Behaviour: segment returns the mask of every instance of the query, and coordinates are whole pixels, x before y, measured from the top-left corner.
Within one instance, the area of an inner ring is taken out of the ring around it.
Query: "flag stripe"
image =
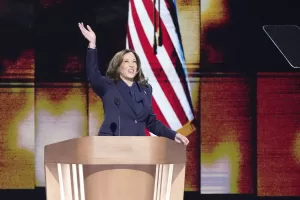
[[[129,44],[129,40],[128,42],[129,38],[128,40],[128,34],[126,37],[126,49],[131,49],[130,45]],[[127,28],[127,35],[129,31],[128,25]]]
[[[131,3],[129,3],[129,10],[128,21],[129,31],[132,41],[134,49],[134,50],[138,52],[140,56],[142,64],[142,69],[144,72],[148,77],[153,89],[153,96],[159,107],[159,108],[163,114],[171,129],[176,130],[177,130],[182,127],[182,125],[172,107],[168,101],[166,97],[164,92],[160,86],[153,72],[152,71],[141,44],[132,18]]]
[[[152,109],[156,111],[155,114],[157,115],[157,119],[159,120],[168,127],[170,128],[167,123],[167,122],[158,106],[155,100],[153,101],[152,102]],[[151,133],[149,134],[153,136],[153,133],[149,132]]]
[[[167,98],[182,124],[186,123],[188,120],[186,116],[187,116],[183,109],[183,107],[174,89],[180,87],[182,88],[180,82],[172,82],[172,85],[170,79],[171,77],[167,76],[165,72],[167,70],[172,73],[168,73],[169,74],[175,78],[176,77],[178,78],[177,74],[172,72],[173,67],[172,63],[165,63],[167,62],[162,63],[158,61],[156,56],[152,53],[153,50],[150,43],[147,40],[144,30],[138,17],[134,4],[131,4],[132,14],[134,20],[133,22],[137,30],[138,35],[141,42],[147,58],[149,60],[151,60],[151,67],[155,69],[153,71],[156,76],[156,77],[160,77],[164,80],[159,82],[164,91]],[[166,57],[162,60],[167,60],[168,56],[169,55],[160,54],[160,55]],[[161,66],[165,66],[166,70],[164,71],[159,70],[163,67]],[[184,97],[185,93],[184,92],[180,94]],[[180,83],[178,87],[178,84],[175,83]],[[142,21],[145,23],[144,19]]]
[[[132,39],[130,35],[129,27],[127,24],[127,37],[126,38],[127,44],[126,48],[133,49],[134,51],[134,45],[133,47]]]
[[[170,127],[167,123],[166,119],[164,118],[163,114],[159,108],[159,107],[156,101],[154,101],[156,100],[152,101],[152,109],[156,111],[155,114],[157,115],[157,119],[158,119],[164,124],[168,126],[166,127]]]

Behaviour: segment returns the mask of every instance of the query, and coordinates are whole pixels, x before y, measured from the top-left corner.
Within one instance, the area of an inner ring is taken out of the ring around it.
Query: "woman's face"
[[[130,53],[126,53],[123,57],[123,60],[120,66],[120,70],[119,68],[121,78],[124,78],[128,80],[133,80],[137,73],[137,62],[135,56],[132,52],[128,52]]]

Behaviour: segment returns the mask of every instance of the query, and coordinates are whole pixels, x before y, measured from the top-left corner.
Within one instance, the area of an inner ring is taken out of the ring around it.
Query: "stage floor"
[[[219,194],[201,194],[201,195],[197,192],[185,192],[184,196],[184,200],[215,200],[268,200],[272,199],[280,200],[295,199],[295,200],[300,198],[298,197],[258,197],[254,195],[237,195],[227,194],[223,195]],[[37,189],[29,190],[0,190],[0,200],[18,200],[22,199],[35,200],[46,200],[45,193],[45,188],[35,188]]]

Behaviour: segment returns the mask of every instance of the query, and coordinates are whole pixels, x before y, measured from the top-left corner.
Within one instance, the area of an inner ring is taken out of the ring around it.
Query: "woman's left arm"
[[[174,140],[179,143],[182,143],[186,145],[189,143],[189,140],[184,136],[169,128],[156,118],[156,116],[153,111],[152,108],[152,102],[151,104],[151,111],[149,115],[148,119],[146,123],[146,127],[149,131],[158,136],[160,136],[168,138],[172,140]],[[151,103],[152,95],[152,88],[151,86],[149,88],[150,92],[150,96],[149,98]]]
[[[175,140],[175,137],[176,135],[178,133],[169,128],[161,122],[162,121],[157,120],[156,115],[154,114],[152,109],[151,108],[151,112],[146,123],[146,127],[149,131],[158,136],[160,136],[168,138],[172,140]]]

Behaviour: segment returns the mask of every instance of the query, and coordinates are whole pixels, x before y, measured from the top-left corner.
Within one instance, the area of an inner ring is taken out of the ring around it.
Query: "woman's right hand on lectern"
[[[87,25],[87,29],[85,28],[83,23],[81,22],[82,23],[78,23],[79,29],[80,27],[81,32],[85,38],[89,41],[89,47],[94,48],[95,48],[96,44],[96,35],[89,25]]]

